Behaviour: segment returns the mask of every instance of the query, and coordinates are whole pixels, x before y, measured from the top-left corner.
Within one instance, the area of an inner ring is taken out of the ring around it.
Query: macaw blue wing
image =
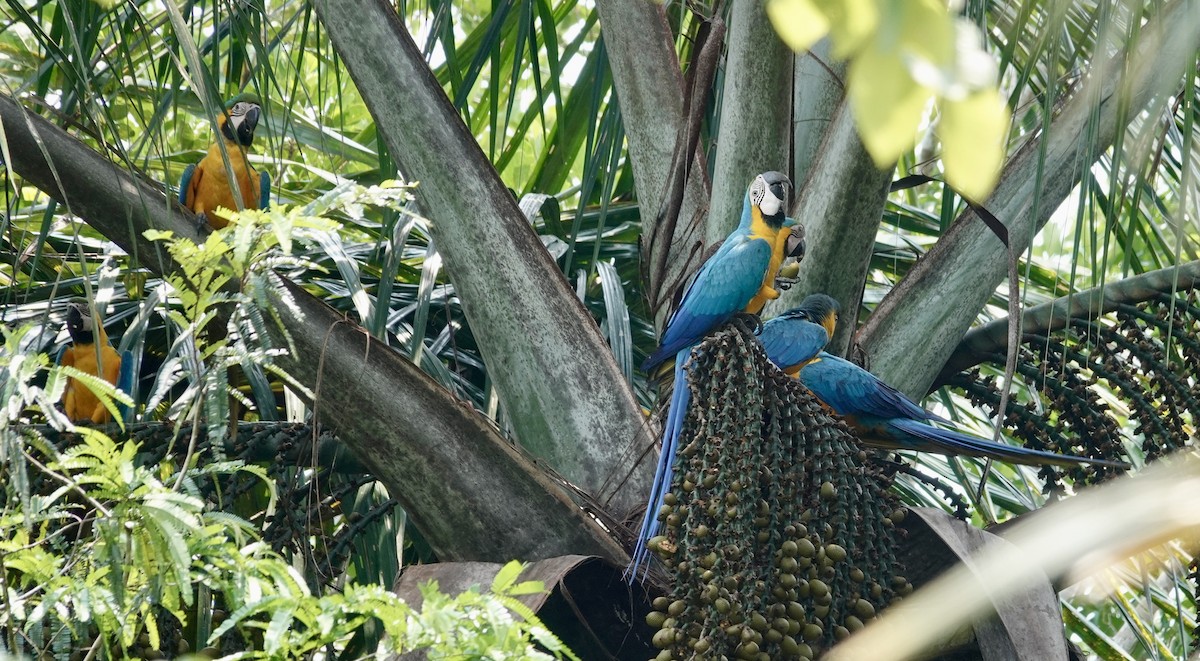
[[[189,189],[191,180],[196,169],[196,164],[190,164],[184,170],[180,180],[178,199],[180,205],[187,207],[187,193]]]
[[[270,203],[271,180],[269,174],[264,172],[260,172],[260,197],[258,209],[265,211],[269,209]]]
[[[54,361],[56,365],[61,365],[63,356],[70,346],[70,344],[63,344],[58,350],[55,354]]]
[[[128,396],[133,397],[134,373],[135,368],[133,355],[131,351],[126,350],[121,353],[121,364],[116,387]],[[131,421],[132,414],[136,407],[136,401],[134,401],[135,406],[127,406],[119,401],[117,405],[119,415],[123,421],[127,422]]]
[[[1072,466],[1081,463],[1088,463],[1118,468],[1128,468],[1128,464],[1122,462],[1065,455],[1022,447],[996,443],[954,430],[939,428],[914,420],[897,418],[885,422],[891,433],[887,433],[888,447],[953,455],[965,455],[991,458],[1015,464]]]
[[[649,370],[685,348],[695,344],[709,332],[729,319],[746,305],[761,286],[771,257],[771,244],[764,239],[751,239],[745,234],[728,238],[718,251],[704,264],[669,321],[661,338],[659,348],[646,359],[642,366],[643,370]]]
[[[821,352],[829,340],[827,330],[822,326],[802,318],[780,316],[767,321],[762,328],[759,338],[770,360],[782,370],[787,371],[808,361]]]
[[[864,416],[887,419],[902,418],[917,420],[943,420],[908,399],[905,395],[857,365],[839,357],[822,352],[817,359],[804,366],[797,377],[814,395],[838,414],[844,416]]]

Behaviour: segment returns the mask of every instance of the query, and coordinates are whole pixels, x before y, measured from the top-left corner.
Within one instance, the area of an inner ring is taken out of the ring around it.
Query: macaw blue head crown
[[[833,298],[825,294],[812,294],[805,298],[798,307],[784,313],[785,316],[789,316],[806,319],[814,323],[823,324],[830,320],[836,322],[840,308],[838,302]]]

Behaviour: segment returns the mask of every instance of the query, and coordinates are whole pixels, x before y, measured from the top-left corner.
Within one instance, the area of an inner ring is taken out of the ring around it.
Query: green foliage
[[[20,499],[13,480],[6,480],[0,503],[0,623],[0,650],[34,655],[94,647],[106,658],[125,658],[165,648],[162,626],[166,614],[188,631],[201,600],[215,594],[232,615],[200,642],[214,645],[235,632],[245,650],[227,658],[301,659],[329,646],[344,649],[368,622],[378,621],[389,636],[380,652],[421,650],[462,658],[551,658],[534,647],[535,643],[558,658],[576,658],[516,597],[545,590],[541,582],[515,582],[523,566],[514,561],[498,574],[489,594],[471,590],[450,598],[431,585],[423,586],[424,608],[418,612],[379,586],[348,585],[341,593],[315,596],[295,569],[259,539],[255,527],[236,516],[211,510],[200,496],[200,485],[240,471],[267,480],[264,470],[234,462],[212,462],[184,471],[180,481],[169,462],[153,469],[138,464],[136,443],[117,444],[97,430],[80,429],[84,442],[59,454],[34,435],[20,440],[53,459],[42,465],[28,450],[6,460],[2,472],[11,476],[15,465],[27,461],[35,467],[35,478],[54,487]]]
[[[143,633],[152,649],[160,648],[159,613],[164,612],[186,625],[195,600],[195,589],[203,584],[234,604],[261,591],[279,592],[293,582],[289,568],[266,546],[256,541],[253,526],[234,516],[208,511],[196,488],[199,481],[238,471],[264,476],[259,468],[217,462],[185,471],[182,491],[166,485],[175,474],[167,464],[155,470],[136,463],[137,446],[130,441],[118,446],[99,430],[79,429],[86,441],[59,454],[32,433],[21,440],[52,460],[43,464],[28,450],[6,462],[5,472],[11,475],[16,462],[27,461],[36,468],[30,482],[57,483],[55,490],[38,489],[26,499],[19,499],[10,481],[6,487],[0,517],[0,554],[6,598],[0,620],[9,650],[30,652],[50,646],[61,647],[63,635],[78,646],[95,642],[113,656],[124,656]]]
[[[183,305],[173,316],[183,327],[203,328],[216,313],[215,307],[221,304],[250,302],[261,295],[271,269],[287,267],[312,267],[311,263],[291,257],[294,239],[310,238],[316,233],[335,232],[338,224],[321,217],[305,214],[301,208],[279,205],[268,211],[248,210],[237,212],[226,209],[219,210],[233,220],[226,227],[212,231],[202,243],[196,243],[189,239],[177,238],[170,231],[148,230],[145,234],[148,239],[165,242],[169,253],[180,266],[180,271],[166,278]],[[219,340],[209,347],[210,352],[223,345]]]
[[[342,647],[366,622],[378,619],[387,635],[384,650],[398,653],[424,649],[432,658],[495,659],[528,659],[561,658],[577,659],[568,648],[542,625],[534,613],[515,597],[544,591],[544,584],[534,581],[514,582],[524,566],[513,560],[498,573],[488,593],[473,588],[451,597],[441,593],[435,580],[421,586],[422,608],[418,611],[379,586],[350,585],[342,592],[319,597],[301,591],[270,596],[237,610],[213,635],[218,637],[240,623],[262,630],[263,648],[229,657],[275,659],[303,658],[328,646]],[[537,650],[535,643],[551,654]]]
[[[73,428],[55,407],[73,370],[51,365],[45,354],[29,353],[30,327],[5,332],[0,362],[4,415],[0,420],[0,473],[6,476],[0,510],[0,585],[5,592],[0,611],[1,649],[34,654],[92,647],[106,657],[138,656],[162,649],[174,654],[178,631],[195,631],[197,645],[219,646],[234,635],[236,658],[305,658],[322,649],[345,648],[379,626],[389,636],[381,650],[425,649],[472,658],[550,658],[535,643],[558,658],[575,658],[516,597],[544,590],[540,583],[514,582],[522,567],[515,562],[499,574],[489,594],[473,590],[451,598],[424,586],[425,608],[419,613],[379,586],[348,585],[337,593],[317,596],[300,572],[262,541],[257,526],[216,508],[205,494],[240,472],[258,477],[267,488],[269,512],[276,507],[273,484],[264,469],[230,461],[197,460],[189,451],[181,467],[169,458],[153,469],[140,464],[137,443],[116,444],[97,429],[77,428],[83,442],[59,452],[26,427],[16,432],[9,423],[26,419],[32,406],[58,427]],[[280,351],[265,345],[265,315],[279,314],[266,298],[275,269],[320,269],[310,261],[292,254],[300,246],[331,246],[341,225],[325,217],[334,213],[361,222],[367,206],[401,210],[412,199],[405,185],[387,181],[381,186],[342,185],[307,206],[231,213],[232,223],[197,244],[159,231],[149,237],[163,242],[181,269],[167,280],[180,305],[167,313],[184,332],[180,342],[192,365],[179,373],[192,379],[181,400],[193,399],[192,413],[208,418],[210,434],[223,435],[223,392],[235,393],[224,379],[233,365],[271,368],[270,359]],[[208,623],[216,604],[233,612],[211,632]],[[210,326],[225,313],[229,318],[224,333],[209,333]],[[128,398],[101,381],[100,396]]]
[[[508,563],[497,575],[488,594],[472,589],[451,598],[439,592],[435,581],[421,587],[423,602],[422,610],[409,619],[407,637],[411,649],[428,649],[433,658],[445,658],[461,655],[469,659],[482,658],[551,658],[547,654],[533,650],[528,642],[530,638],[556,658],[578,659],[573,653],[536,618],[535,614],[515,597],[544,591],[544,585],[539,581],[514,582],[523,567],[516,561]]]
[[[166,5],[134,2],[105,5],[54,0],[10,0],[0,4],[0,80],[26,107],[67,127],[89,146],[168,188],[211,141],[216,101],[253,89],[263,100],[264,116],[252,161],[274,176],[278,199],[301,205],[349,182],[370,187],[396,175],[396,165],[307,3],[194,2],[179,20],[168,20]],[[548,0],[506,3],[438,0],[395,5],[449,96],[511,190],[549,199],[530,220],[612,343],[644,406],[654,406],[653,386],[631,368],[656,339],[640,291],[638,265],[641,211],[594,3]],[[1013,121],[1011,149],[1048,130],[1055,112],[1078,80],[1118,75],[1094,65],[1130,40],[1166,3],[1022,0],[1005,4],[972,0],[954,5],[955,18],[938,2],[899,0],[771,0],[771,11],[785,10],[788,26],[829,31],[856,61],[850,93],[876,99],[857,105],[869,143],[900,150],[899,170],[909,173],[941,155],[950,180],[971,195],[953,173],[960,148],[985,171],[977,152],[998,143],[990,134],[1002,121],[1000,105],[962,85],[957,60],[980,43],[996,60]],[[147,417],[187,419],[188,412],[220,418],[230,396],[248,397],[222,379],[238,354],[198,356],[218,342],[191,313],[160,319],[168,305],[178,310],[188,288],[176,287],[173,300],[163,283],[48,196],[9,176],[0,236],[0,301],[4,323],[39,325],[5,333],[9,359],[0,369],[0,401],[8,415],[65,424],[53,408],[67,377],[43,357],[64,297],[86,295],[105,301],[118,328],[132,318],[121,344],[146,361],[141,378],[152,386]],[[1163,106],[1127,118],[1122,140],[1099,157],[1082,163],[1076,191],[1037,239],[1022,268],[1027,304],[1199,256],[1198,236],[1181,211],[1194,193],[1195,73],[1181,85],[1164,80]],[[312,292],[361,321],[373,336],[415,358],[424,370],[503,429],[506,420],[460,302],[421,220],[389,208],[345,215],[339,228],[302,247],[288,273]],[[963,206],[952,192],[928,185],[893,195],[875,246],[865,299],[870,309],[947,230]],[[990,473],[988,495],[1010,516],[1041,505],[1035,470],[1001,466]],[[1076,619],[1129,648],[1129,631],[1163,633],[1137,620],[1149,599],[1128,609],[1086,606]],[[926,455],[919,460],[963,493],[973,493],[981,472],[974,462]],[[665,11],[685,61],[702,6],[673,3]],[[920,120],[912,115],[933,93],[945,99],[935,120],[943,148],[930,138],[911,148]],[[986,436],[989,423],[958,399],[944,396],[953,416]],[[721,123],[719,97],[707,111],[700,145],[711,150]],[[251,331],[272,308],[236,306],[237,328]],[[1001,290],[979,314],[985,320],[1004,310],[1008,294]],[[823,121],[796,125],[796,133],[819,141]],[[242,285],[234,270],[201,284],[215,292],[214,284]],[[6,486],[30,493],[20,468],[14,467]],[[5,437],[0,451],[15,457],[25,448],[15,437]],[[938,506],[942,497],[922,491],[912,500]],[[1030,193],[1036,205],[1044,186],[1039,172]],[[983,147],[959,140],[965,124]],[[396,555],[384,542],[361,552]],[[213,409],[189,409],[207,392]],[[264,418],[272,401],[251,397]],[[975,99],[984,111],[961,112]],[[980,27],[978,35],[963,28],[966,19]],[[887,56],[904,48],[906,60]],[[957,48],[965,34],[972,48]]]
[[[26,407],[35,406],[44,412],[49,422],[59,428],[70,425],[70,420],[54,406],[63,396],[70,376],[79,376],[79,370],[69,370],[61,366],[51,366],[49,357],[42,353],[31,353],[24,345],[31,335],[28,325],[13,329],[0,327],[5,342],[0,353],[0,430],[6,429],[10,421],[24,420]],[[99,397],[112,394],[113,388],[109,383],[95,389]],[[46,377],[42,385],[38,385],[38,377],[44,373]]]
[[[228,418],[228,399],[213,393],[226,393],[253,410],[255,403],[229,382],[229,369],[239,367],[248,372],[258,405],[272,410],[259,412],[273,420],[275,401],[264,378],[253,379],[264,368],[302,392],[304,388],[271,364],[282,349],[270,345],[267,322],[282,330],[278,307],[271,297],[277,291],[275,269],[323,271],[314,261],[294,254],[297,245],[341,247],[336,237],[341,225],[325,216],[337,212],[354,219],[362,219],[365,205],[398,209],[412,198],[406,185],[391,180],[379,186],[343,185],[304,207],[277,204],[269,210],[221,211],[232,220],[230,224],[209,234],[202,243],[174,236],[171,232],[148,230],[146,238],[163,242],[180,269],[166,279],[181,305],[168,311],[168,318],[184,332],[177,345],[185,368],[159,383],[155,394],[162,397],[179,379],[190,378],[191,386],[175,400],[174,409],[182,420],[204,415],[213,440],[222,433],[222,422]],[[224,329],[218,325],[224,316]]]

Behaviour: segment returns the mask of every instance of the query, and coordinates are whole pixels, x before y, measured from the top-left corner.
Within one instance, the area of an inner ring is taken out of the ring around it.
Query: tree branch
[[[687,182],[696,164],[695,156],[700,137],[702,125],[724,43],[725,22],[719,16],[700,25],[697,31],[692,64],[685,79],[688,91],[683,110],[684,121],[677,136],[664,207],[656,214],[648,250],[654,261],[645,280],[655,285],[646,292],[652,313],[657,316],[668,313],[670,309],[663,304],[670,302],[677,287],[676,283],[701,264],[692,260],[694,256],[705,252],[703,243],[693,243],[682,259],[668,260],[671,255],[669,250],[658,250],[659,245],[669,245],[676,235],[686,192]],[[697,218],[691,218],[684,227],[687,236],[694,235]],[[666,276],[674,271],[677,275],[675,282]]]
[[[1157,297],[1200,287],[1200,261],[1192,261],[1181,265],[1144,273],[1098,287],[1067,295],[1050,302],[1026,309],[1021,316],[1024,335],[1043,336],[1066,327],[1071,318],[1093,319],[1112,311],[1123,305],[1134,305]],[[997,353],[1004,353],[1008,346],[1008,318],[1004,317],[973,329],[967,333],[947,361],[930,390],[938,388],[954,375],[989,360]]]
[[[617,511],[635,507],[651,481],[651,467],[645,461],[627,482],[621,479],[643,448],[652,442],[645,420],[594,320],[581,304],[445,94],[393,8],[384,0],[317,0],[312,2],[405,177],[422,182],[416,194],[432,223],[431,232],[463,303],[463,307],[521,444],[567,479]]]
[[[669,188],[677,138],[686,120],[683,116],[683,81],[673,35],[662,4],[643,0],[597,0],[602,30],[627,139],[642,216],[642,237],[657,236],[658,213],[671,193]],[[650,300],[669,300],[672,293],[666,289],[667,284],[678,281],[696,242],[703,241],[703,222],[708,209],[708,188],[704,165],[697,153],[693,153],[680,196],[677,230],[651,248],[643,243],[642,263],[659,264],[658,252],[667,251],[665,274],[660,277],[652,273],[646,285]],[[666,316],[666,306],[661,306],[656,315],[660,327]]]
[[[298,303],[301,314],[296,318],[283,311],[297,354],[281,362],[286,370],[315,391],[314,411],[328,429],[346,441],[374,476],[387,476],[388,492],[398,499],[440,559],[504,561],[514,558],[547,558],[570,552],[601,555],[618,564],[628,562],[622,550],[592,521],[517,447],[503,439],[489,421],[452,395],[414,364],[296,284],[284,280],[284,291]]]

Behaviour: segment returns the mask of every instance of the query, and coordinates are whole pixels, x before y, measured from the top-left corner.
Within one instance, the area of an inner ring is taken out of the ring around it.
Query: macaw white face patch
[[[758,207],[761,213],[765,216],[775,217],[783,213],[785,209],[786,200],[781,199],[773,190],[773,186],[786,192],[789,185],[785,177],[778,175],[783,180],[773,185],[768,183],[764,175],[760,174],[753,181],[748,192],[749,199],[751,204]]]
[[[253,104],[246,102],[238,102],[229,110],[230,121],[236,130],[243,122],[248,111]]]
[[[759,204],[760,211],[766,216],[774,216],[780,213],[783,207],[784,202],[774,195],[769,187],[766,187],[764,182],[763,198]]]
[[[753,181],[749,190],[749,195],[750,203],[755,206],[760,206],[768,188],[764,178],[760,175]]]
[[[93,320],[87,307],[79,304],[72,304],[71,306],[79,316],[79,328],[85,331],[94,332]]]

